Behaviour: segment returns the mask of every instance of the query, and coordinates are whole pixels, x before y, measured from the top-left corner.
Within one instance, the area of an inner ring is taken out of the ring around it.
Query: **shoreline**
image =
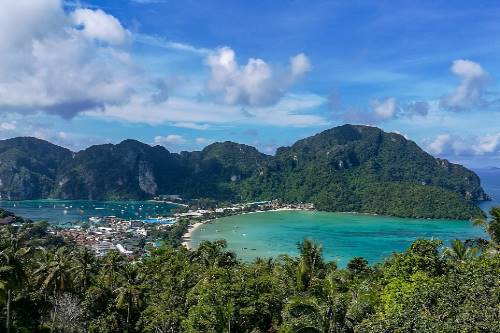
[[[243,215],[250,214],[270,212],[291,211],[302,211],[319,212],[323,212],[323,211],[313,209],[293,208],[287,207],[278,208],[267,210],[260,210],[248,212],[242,212],[237,214],[218,217],[209,220],[197,222],[189,227],[188,231],[182,236],[182,245],[186,247],[188,250],[192,250],[191,241],[192,233],[197,229],[206,223],[210,223],[218,219],[226,217]],[[464,221],[467,219],[460,220],[462,219],[436,218],[424,218],[406,217],[402,217],[387,215],[383,215],[375,213],[355,212],[324,212],[328,213],[334,213],[346,215],[358,215],[376,217],[398,218],[405,219],[432,220]]]
[[[188,229],[188,231],[183,235],[181,239],[182,241],[181,245],[186,247],[189,250],[191,250],[191,243],[190,245],[192,233],[197,229],[204,224],[208,222],[209,221],[201,221],[189,226]]]
[[[147,200],[147,202],[163,203],[168,204],[179,206],[185,207],[189,207],[189,205],[172,201],[166,201],[150,199],[151,200]]]
[[[270,212],[289,211],[313,211],[315,210],[296,208],[290,208],[282,207],[284,208],[279,208],[268,210],[263,210],[248,212],[243,212],[238,214],[223,216],[208,220],[196,222],[195,224],[190,225],[187,232],[183,235],[181,239],[182,241],[181,245],[186,247],[189,251],[192,249],[191,242],[191,238],[194,231],[203,225],[224,217],[236,216],[249,214],[260,213]]]

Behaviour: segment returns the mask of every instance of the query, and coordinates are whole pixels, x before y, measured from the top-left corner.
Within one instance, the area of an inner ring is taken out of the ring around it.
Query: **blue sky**
[[[0,138],[23,135],[36,136],[76,150],[95,144],[133,138],[151,144],[162,144],[172,151],[201,149],[211,142],[229,140],[253,145],[265,153],[273,153],[276,148],[331,127],[347,123],[369,124],[406,135],[432,154],[474,167],[500,165],[500,108],[499,99],[500,3],[493,1],[418,1],[223,1],[129,0],[111,1],[5,0],[0,17],[0,53],[6,55],[0,59]]]

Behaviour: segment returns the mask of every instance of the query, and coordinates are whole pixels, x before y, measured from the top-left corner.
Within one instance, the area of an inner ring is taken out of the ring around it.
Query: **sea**
[[[165,203],[149,201],[100,201],[78,200],[55,200],[50,199],[46,200],[3,201],[0,201],[0,207],[10,211],[22,217],[30,219],[34,221],[46,221],[52,224],[64,227],[65,226],[77,225],[88,221],[90,217],[116,216],[125,219],[132,219],[147,220],[154,217],[171,215],[172,210],[176,205]]]
[[[336,261],[340,267],[344,267],[350,259],[356,256],[364,257],[371,263],[381,262],[395,251],[402,251],[409,247],[413,241],[419,238],[440,239],[447,245],[454,239],[488,238],[483,229],[473,226],[470,221],[456,220],[438,220],[399,218],[392,217],[307,211],[278,211],[246,214],[218,219],[212,223],[203,225],[192,232],[190,244],[194,249],[204,240],[226,239],[229,249],[235,252],[237,256],[245,261],[251,261],[258,257],[264,258],[277,257],[283,253],[294,256],[298,254],[297,244],[308,237],[322,245],[325,259]],[[500,205],[500,170],[494,169],[475,170],[481,179],[483,187],[493,200],[480,204],[485,213],[489,211],[491,207]]]
[[[305,238],[310,238],[322,245],[324,255],[327,260],[336,260],[341,268],[353,257],[362,256],[371,263],[380,262],[396,251],[404,251],[416,238],[434,238],[443,240],[446,245],[455,238],[462,239],[481,237],[487,237],[482,229],[471,225],[470,221],[416,219],[308,211],[279,211],[247,214],[220,218],[193,231],[190,245],[195,248],[204,240],[226,239],[230,250],[234,251],[242,260],[251,261],[258,257],[277,257],[282,254],[298,255],[297,244]],[[126,219],[139,219],[146,220],[150,217],[170,215],[175,205],[148,201],[106,201],[66,200],[29,200],[25,201],[0,201],[0,206],[20,216],[36,221],[45,220],[54,225],[65,226],[77,225],[88,221],[89,217],[99,217],[112,215]],[[478,169],[474,170],[481,179],[483,187],[493,200],[479,204],[486,213],[495,205],[500,206],[500,169]]]

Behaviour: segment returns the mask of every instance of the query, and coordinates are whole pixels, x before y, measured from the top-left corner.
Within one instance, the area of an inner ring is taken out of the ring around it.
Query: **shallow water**
[[[275,257],[281,254],[297,255],[297,243],[307,237],[323,244],[325,258],[338,261],[339,265],[344,266],[353,256],[362,256],[372,263],[381,261],[395,251],[405,250],[416,238],[438,238],[447,243],[456,238],[464,240],[469,238],[486,237],[484,230],[472,226],[469,221],[443,220],[408,219],[391,217],[317,212],[289,211],[291,212],[266,212],[221,218],[210,224],[202,226],[193,232],[190,245],[195,247],[203,240],[227,239],[229,249],[237,253],[238,257],[248,261],[258,257]],[[484,189],[492,197],[492,201],[481,203],[480,207],[487,212],[491,207],[500,205],[500,170],[479,169],[474,171],[479,175]]]
[[[336,260],[340,266],[344,266],[353,256],[361,256],[365,258],[371,263],[380,261],[395,251],[401,251],[405,249],[417,238],[438,238],[448,242],[454,238],[464,239],[478,237],[485,237],[483,230],[474,226],[468,221],[411,219],[353,214],[332,213],[308,211],[281,211],[277,212],[266,212],[227,217],[219,219],[210,224],[204,225],[194,231],[191,240],[191,245],[196,247],[201,240],[227,239],[228,248],[236,252],[239,258],[247,261],[259,257],[275,257],[281,254],[297,255],[297,243],[308,237],[323,245],[325,258],[329,260]]]
[[[36,221],[44,220],[54,224],[62,225],[77,224],[83,222],[87,222],[89,217],[115,216],[127,219],[142,219],[150,216],[169,215],[174,205],[162,203],[142,201],[99,201],[77,200],[26,200],[24,201],[0,201],[0,207],[11,211],[20,216]]]

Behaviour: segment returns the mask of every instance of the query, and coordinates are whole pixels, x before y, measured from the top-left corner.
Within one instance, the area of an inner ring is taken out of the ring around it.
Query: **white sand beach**
[[[194,231],[195,230],[208,221],[204,221],[202,222],[198,222],[194,224],[189,226],[188,231],[183,235],[182,240],[183,240],[182,245],[186,247],[187,249],[191,249],[190,244],[191,236]]]

